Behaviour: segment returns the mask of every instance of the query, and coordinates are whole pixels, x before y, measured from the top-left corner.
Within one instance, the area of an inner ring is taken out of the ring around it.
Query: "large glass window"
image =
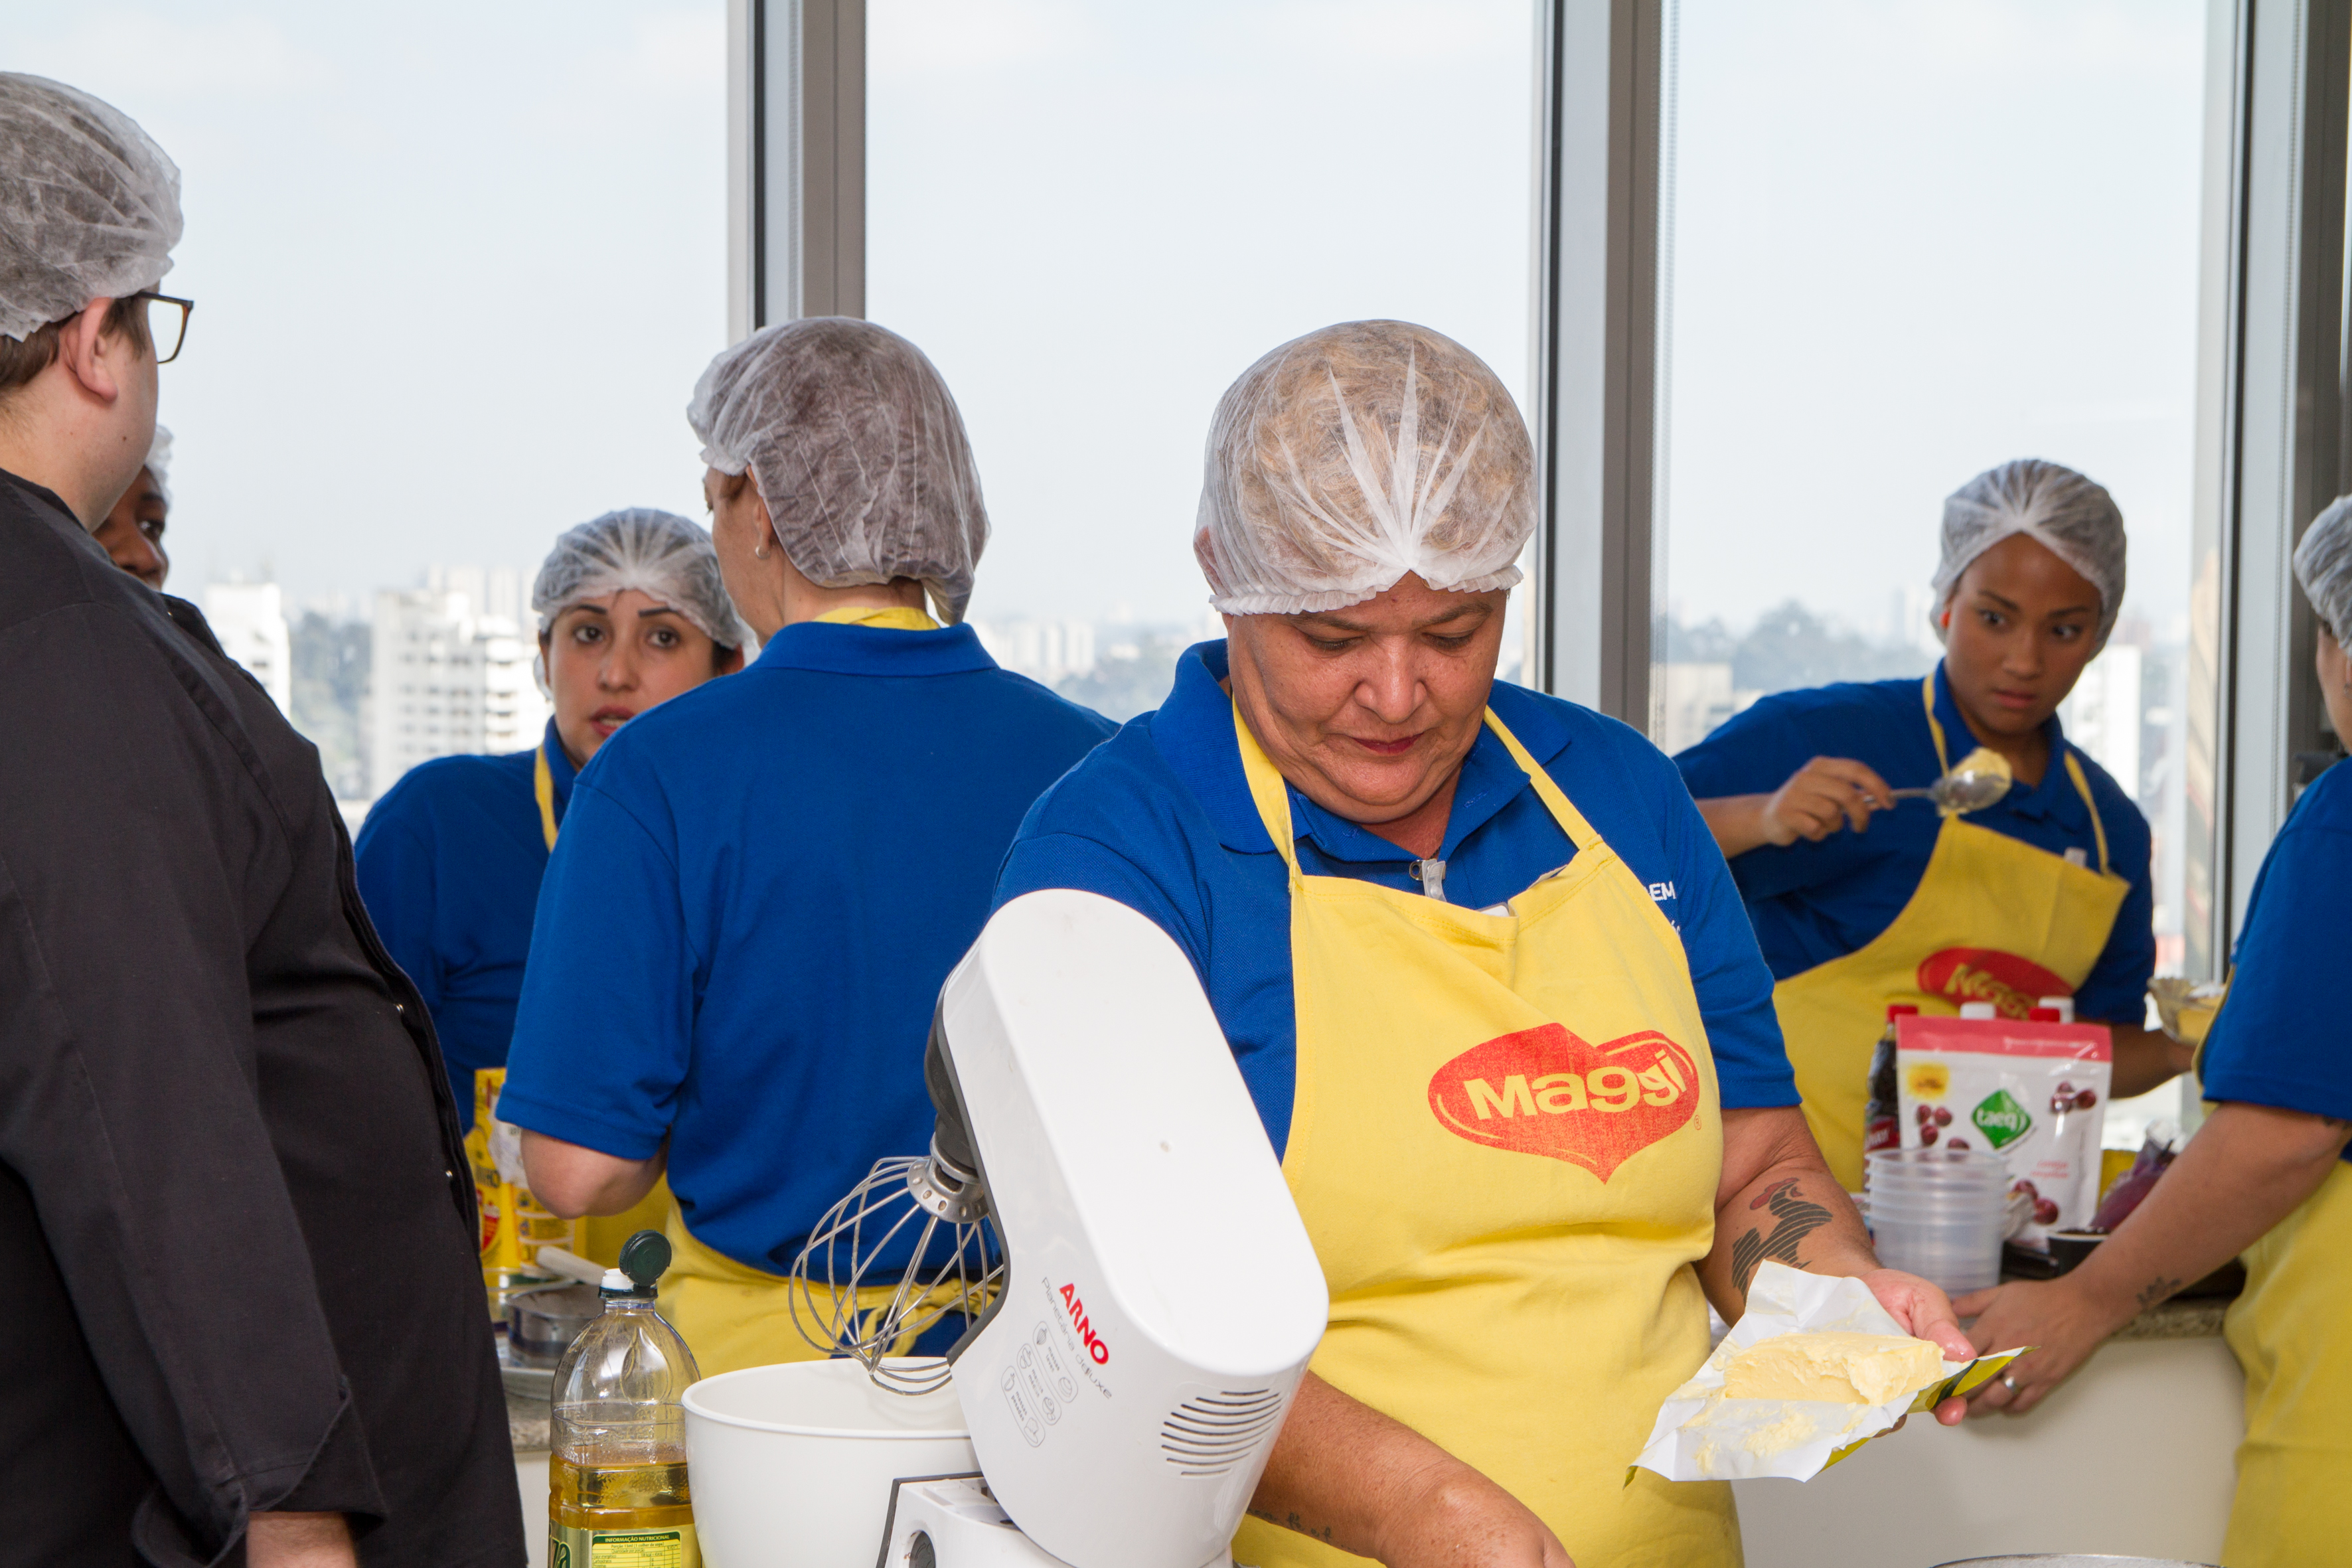
[[[1158,705],[1181,647],[1213,630],[1191,545],[1209,416],[1221,392],[1267,349],[1319,325],[1370,316],[1413,319],[1457,339],[1486,359],[1523,400],[1528,379],[1534,18],[1528,0],[1423,0],[1364,8],[1305,0],[1219,0],[1166,7],[1096,0],[869,0],[867,313],[923,346],[949,379],[969,423],[995,528],[971,612],[1000,658],[1119,718]]]
[[[182,167],[187,228],[166,288],[199,300],[184,354],[163,372],[161,421],[173,430],[170,591],[203,603],[256,649],[289,647],[291,716],[319,744],[339,795],[364,798],[433,750],[509,749],[535,725],[528,646],[513,637],[531,575],[559,531],[617,506],[652,505],[702,517],[697,445],[682,416],[695,376],[726,341],[726,0],[572,0],[561,6],[430,0],[386,7],[257,0],[146,6],[97,0],[19,0],[7,10],[8,64],[93,91],[138,120]]]
[[[1760,694],[1798,686],[1921,674],[1939,655],[1927,619],[1942,498],[1974,474],[2011,458],[2042,457],[2087,472],[2117,498],[2130,533],[2130,584],[2116,634],[2061,714],[2071,734],[2135,794],[2155,829],[2160,967],[2180,963],[2184,738],[2205,0],[1945,0],[1760,7],[1736,0],[1678,0],[1670,12],[1670,243],[1665,251],[1662,481],[1654,557],[1654,733],[1669,751],[1692,743]]]

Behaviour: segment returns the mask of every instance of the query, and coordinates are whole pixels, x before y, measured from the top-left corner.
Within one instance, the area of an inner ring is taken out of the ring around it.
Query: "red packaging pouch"
[[[2106,1026],[2048,1020],[1973,1019],[1921,1016],[1897,1019],[1896,1059],[1902,1148],[1972,1148],[1998,1152],[2007,1165],[2013,1192],[2024,1193],[2032,1204],[2030,1220],[2013,1240],[2043,1250],[2048,1231],[2088,1226],[2097,1208],[2104,1121],[2112,1079],[2112,1039]]]

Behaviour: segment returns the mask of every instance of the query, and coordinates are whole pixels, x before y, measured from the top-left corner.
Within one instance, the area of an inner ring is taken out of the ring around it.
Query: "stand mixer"
[[[911,1395],[953,1384],[982,1475],[902,1479],[894,1485],[877,1568],[1070,1563],[1075,1568],[1220,1568],[1328,1318],[1327,1286],[1262,1124],[1188,959],[1158,925],[1117,901],[1071,889],[1027,894],[1002,907],[942,988],[925,1068],[940,1122],[929,1155],[884,1161],[821,1224],[794,1266],[795,1319],[814,1344],[860,1360],[877,1386]],[[950,1311],[975,1320],[944,1361],[892,1358]]]

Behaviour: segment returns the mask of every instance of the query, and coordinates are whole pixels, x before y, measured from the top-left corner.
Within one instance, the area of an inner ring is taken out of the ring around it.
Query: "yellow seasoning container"
[[[503,1322],[507,1299],[518,1289],[548,1282],[554,1278],[534,1263],[537,1248],[547,1244],[576,1251],[577,1224],[559,1217],[541,1205],[525,1187],[504,1179],[491,1147],[498,1098],[503,1087],[504,1068],[476,1070],[474,1125],[465,1139],[479,1208],[481,1261],[491,1319]]]
[[[551,1470],[549,1568],[700,1568],[685,1447],[682,1394],[699,1374],[693,1355],[677,1332],[656,1310],[656,1281],[670,1261],[670,1246],[661,1232],[646,1229],[623,1245],[621,1268],[607,1272],[603,1284],[604,1311],[566,1351],[553,1375]]]

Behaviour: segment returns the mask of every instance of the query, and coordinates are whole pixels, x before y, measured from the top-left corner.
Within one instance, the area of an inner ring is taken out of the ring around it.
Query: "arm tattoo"
[[[1313,1539],[1329,1542],[1333,1536],[1333,1530],[1328,1526],[1318,1529],[1308,1526],[1300,1514],[1294,1510],[1287,1512],[1286,1517],[1278,1517],[1271,1511],[1253,1507],[1246,1511],[1252,1516]]]
[[[2143,1310],[2161,1302],[2183,1288],[2185,1281],[2179,1279],[2168,1279],[2159,1276],[2153,1279],[2137,1294],[2137,1306]]]
[[[1735,1238],[1732,1255],[1734,1283],[1744,1300],[1752,1277],[1763,1260],[1770,1258],[1798,1268],[1802,1267],[1798,1246],[1805,1237],[1831,1221],[1831,1211],[1796,1193],[1800,1181],[1791,1177],[1748,1203],[1751,1211],[1769,1207],[1777,1223],[1768,1237],[1759,1228],[1751,1227]]]

